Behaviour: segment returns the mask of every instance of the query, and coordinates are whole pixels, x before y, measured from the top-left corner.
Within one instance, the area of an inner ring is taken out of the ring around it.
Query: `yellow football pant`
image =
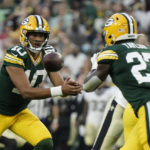
[[[149,130],[149,117],[148,106],[148,102],[145,106],[141,106],[138,112],[138,119],[135,115],[131,107],[131,106],[128,105],[124,113],[124,119],[123,117],[124,123],[124,127],[125,141],[125,145],[119,150],[150,150],[150,147],[148,143],[148,137],[150,133],[148,130]]]
[[[27,109],[24,109],[24,110],[17,114],[13,116],[7,116],[0,114],[0,135],[7,129],[9,129],[27,141],[34,146],[41,141],[48,138],[52,138],[52,137],[50,133],[43,123],[34,115]]]
[[[123,114],[123,118],[124,132],[124,138],[125,142],[126,142],[129,135],[131,131],[136,124],[138,119],[137,118],[135,115],[133,110],[130,104],[127,104],[127,105],[125,109]]]

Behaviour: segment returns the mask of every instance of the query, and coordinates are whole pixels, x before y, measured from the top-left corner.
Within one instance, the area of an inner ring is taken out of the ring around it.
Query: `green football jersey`
[[[143,105],[148,101],[150,101],[150,48],[143,45],[137,44],[131,41],[127,42],[121,42],[112,46],[107,47],[102,50],[99,54],[97,60],[99,64],[105,63],[106,64],[111,64],[110,75],[112,78],[112,80],[116,86],[118,86],[122,92],[122,93],[127,100],[132,106],[135,112],[137,113],[137,111],[141,105]]]
[[[9,75],[6,69],[6,66],[13,66],[18,67],[24,69],[26,75],[29,80],[31,86],[34,87],[38,87],[41,82],[45,79],[47,73],[46,72],[43,66],[42,60],[43,62],[43,56],[51,51],[55,51],[55,50],[52,46],[48,46],[50,47],[46,49],[41,51],[40,56],[36,59],[38,60],[34,60],[32,56],[27,52],[25,48],[20,46],[15,46],[8,49],[4,58],[4,61],[0,71],[0,114],[7,115],[14,115],[16,114],[25,108],[26,108],[30,100],[27,100],[23,99],[17,88],[15,86],[11,80]]]

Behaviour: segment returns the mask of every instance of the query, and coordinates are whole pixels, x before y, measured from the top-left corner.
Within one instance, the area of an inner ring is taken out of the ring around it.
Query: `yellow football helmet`
[[[20,28],[20,38],[21,46],[22,44],[25,48],[26,47],[31,51],[35,53],[37,53],[41,51],[42,49],[47,43],[49,36],[50,31],[49,26],[46,20],[42,17],[38,15],[31,15],[29,16],[22,21]],[[30,42],[28,38],[29,33],[31,33],[32,32],[36,32],[43,33],[45,37],[45,41],[42,43],[41,47],[37,48],[33,47]]]
[[[128,15],[129,14],[123,13],[117,13],[113,15],[106,21],[104,29],[104,33],[105,41],[107,46],[115,44],[118,41],[130,39],[138,39],[136,38],[140,35],[137,32],[137,25],[136,21],[133,17]]]

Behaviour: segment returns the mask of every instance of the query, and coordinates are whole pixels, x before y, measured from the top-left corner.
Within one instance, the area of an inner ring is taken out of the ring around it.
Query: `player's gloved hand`
[[[97,63],[97,57],[99,53],[94,53],[92,57],[91,56],[91,61],[92,65],[91,70],[96,69],[97,69],[98,64]]]

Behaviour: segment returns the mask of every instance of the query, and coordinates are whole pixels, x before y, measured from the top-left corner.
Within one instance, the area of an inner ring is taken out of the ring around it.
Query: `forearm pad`
[[[99,77],[95,75],[93,76],[88,80],[84,83],[83,87],[83,91],[84,90],[87,92],[91,92],[95,90],[95,89],[99,87],[99,85],[103,82],[100,78],[99,80]]]

